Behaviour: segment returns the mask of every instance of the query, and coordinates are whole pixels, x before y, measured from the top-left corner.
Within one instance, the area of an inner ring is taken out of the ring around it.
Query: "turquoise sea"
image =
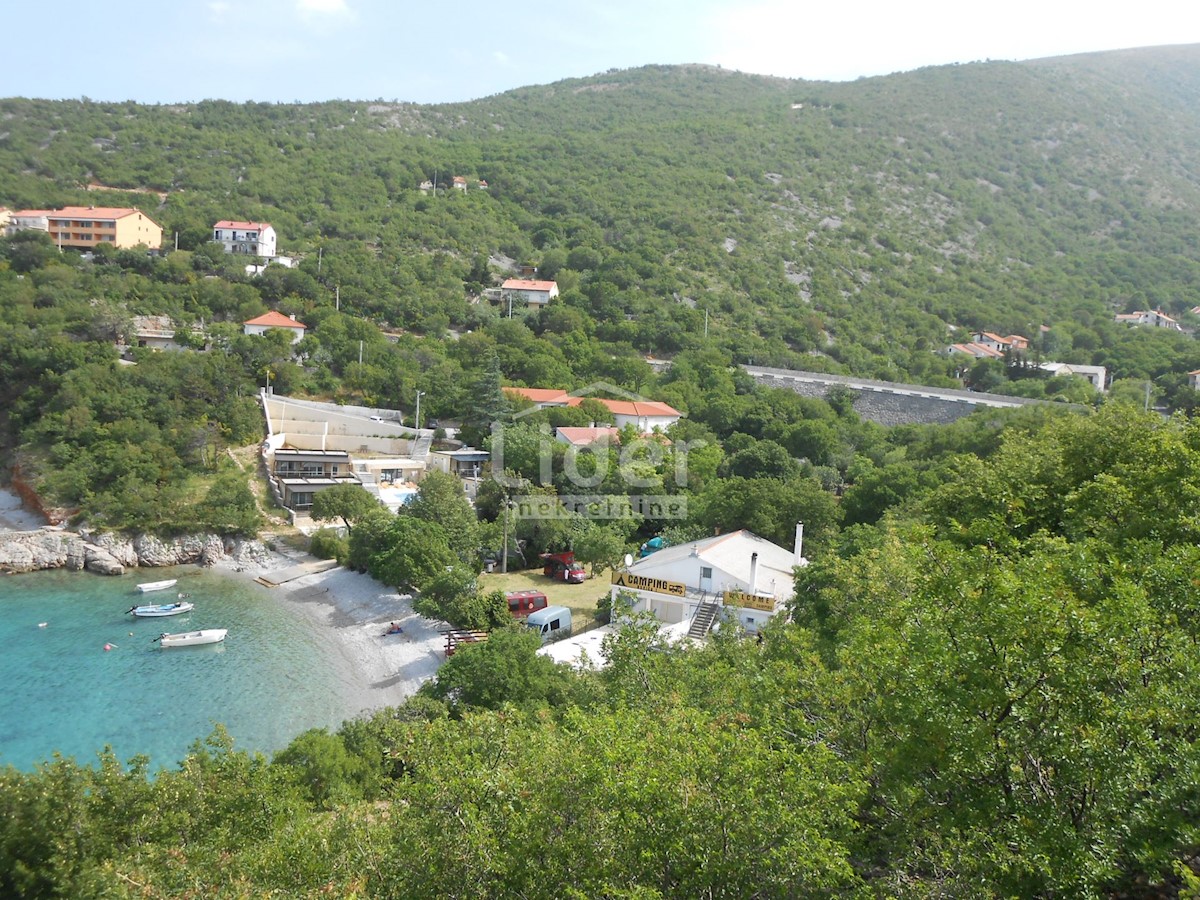
[[[186,566],[172,569],[146,569],[119,578],[58,571],[0,577],[0,764],[30,770],[57,751],[83,764],[96,762],[96,752],[109,744],[122,762],[137,754],[149,754],[152,769],[175,767],[195,741],[208,735],[217,721],[225,725],[238,749],[272,753],[303,731],[318,726],[337,728],[353,709],[351,678],[334,641],[270,591],[242,577]],[[164,649],[152,640],[164,631],[185,631],[225,627],[230,633],[222,645]],[[138,619],[126,612],[134,604],[171,602],[180,591],[190,594],[195,611],[170,618]],[[176,589],[143,595],[135,592],[136,583],[178,577]]]

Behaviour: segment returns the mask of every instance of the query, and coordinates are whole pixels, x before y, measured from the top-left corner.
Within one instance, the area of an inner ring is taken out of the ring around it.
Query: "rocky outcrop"
[[[100,574],[121,575],[128,568],[170,566],[192,564],[210,566],[227,559],[240,566],[260,565],[266,562],[269,552],[259,541],[227,538],[211,534],[199,534],[165,538],[149,535],[130,536],[111,533],[95,534],[84,531],[79,533],[53,528],[45,528],[35,531],[0,533],[0,572],[19,573],[58,568],[74,570],[86,569]]]

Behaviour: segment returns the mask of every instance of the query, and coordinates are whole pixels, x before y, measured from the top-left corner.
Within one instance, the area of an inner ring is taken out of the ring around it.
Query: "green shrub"
[[[347,539],[339,534],[336,529],[328,528],[323,528],[313,534],[310,539],[309,551],[312,555],[322,559],[335,559],[342,563],[347,559],[349,551],[349,544]]]

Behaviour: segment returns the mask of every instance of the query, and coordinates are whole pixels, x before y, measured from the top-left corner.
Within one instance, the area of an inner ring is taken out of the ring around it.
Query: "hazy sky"
[[[0,95],[147,102],[194,101],[207,98],[272,101],[378,98],[429,103],[470,100],[518,87],[655,63],[708,63],[742,71],[814,80],[847,80],[934,65],[989,59],[1022,59],[1152,45],[1200,43],[1200,7],[1174,0],[1091,0],[1013,0],[1001,5],[960,0],[742,0],[512,0],[508,2],[415,3],[404,0],[123,0],[113,4],[65,0],[56,1],[3,3],[4,63],[0,71]]]

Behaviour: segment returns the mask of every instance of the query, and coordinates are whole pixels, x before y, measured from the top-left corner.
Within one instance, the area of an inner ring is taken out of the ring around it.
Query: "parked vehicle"
[[[505,595],[509,605],[510,613],[515,617],[524,617],[537,610],[546,608],[549,604],[547,596],[543,592],[535,590],[508,591]]]
[[[570,583],[583,583],[587,576],[583,566],[576,562],[573,551],[566,551],[558,553],[544,553],[540,556],[545,562],[543,573],[554,580]]]
[[[562,606],[550,606],[530,613],[526,618],[526,625],[540,635],[543,643],[569,636],[572,630],[572,615],[569,608]]]

